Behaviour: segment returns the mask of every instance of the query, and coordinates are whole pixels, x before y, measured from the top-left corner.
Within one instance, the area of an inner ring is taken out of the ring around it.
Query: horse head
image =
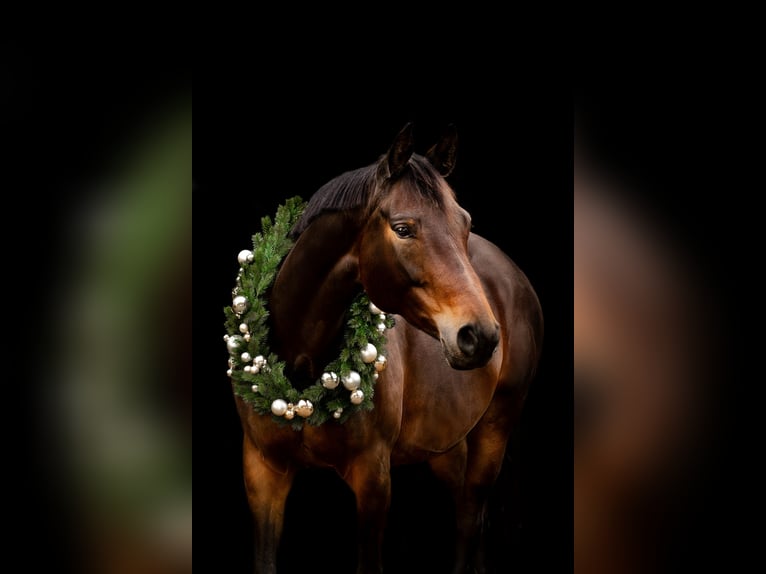
[[[471,224],[470,214],[458,204],[453,191],[445,179],[454,167],[457,138],[454,128],[450,128],[441,140],[423,156],[414,153],[412,125],[408,123],[398,135],[388,151],[377,162],[369,215],[359,237],[358,248],[359,278],[370,299],[384,311],[400,315],[413,325],[440,341],[447,361],[454,369],[470,369],[484,366],[490,359],[499,341],[499,325],[491,309],[479,278],[470,261],[468,247]]]

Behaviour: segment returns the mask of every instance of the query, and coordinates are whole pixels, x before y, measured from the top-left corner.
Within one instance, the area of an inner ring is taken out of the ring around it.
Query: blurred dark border
[[[7,467],[4,484],[8,502],[7,523],[12,524],[8,560],[35,571],[81,571],[100,548],[84,545],[80,535],[84,513],[72,488],[72,453],[68,452],[54,397],[60,397],[61,368],[58,323],[65,305],[65,294],[79,271],[83,250],[99,247],[79,244],[76,237],[76,222],[121,183],[113,176],[129,166],[136,145],[191,101],[192,76],[187,47],[167,36],[161,41],[105,27],[82,34],[69,29],[26,31],[14,20],[0,42],[0,147],[3,191],[7,201],[3,229],[7,328],[14,332],[5,348],[5,359],[11,368],[6,389],[4,425]],[[167,382],[182,394],[172,412],[182,420],[191,418],[191,368],[187,369],[180,387],[172,376]],[[189,293],[176,295],[190,314],[191,284],[185,286]],[[190,349],[171,349],[185,361],[190,360]],[[158,298],[168,286],[161,277],[155,289]],[[171,327],[155,317],[156,334]]]
[[[753,552],[755,534],[745,516],[762,509],[761,465],[751,457],[762,436],[759,420],[761,389],[752,382],[761,378],[759,366],[752,361],[761,353],[753,349],[762,313],[760,302],[760,251],[762,228],[757,188],[762,190],[762,146],[759,141],[764,125],[763,90],[748,71],[749,57],[718,58],[704,50],[681,66],[673,53],[663,62],[648,58],[640,63],[630,59],[620,71],[580,77],[574,88],[575,118],[575,147],[587,161],[594,161],[642,205],[691,264],[707,300],[701,311],[711,354],[698,359],[711,366],[710,378],[714,381],[712,408],[707,414],[704,462],[686,494],[681,527],[672,543],[670,572],[689,571],[705,567],[724,571],[748,569],[764,561]]]

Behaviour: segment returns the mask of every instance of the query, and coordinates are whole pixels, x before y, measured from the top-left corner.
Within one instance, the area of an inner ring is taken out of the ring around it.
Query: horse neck
[[[286,371],[296,385],[301,386],[312,382],[321,375],[320,371],[337,353],[347,309],[360,289],[357,260],[354,249],[359,230],[358,225],[350,224],[350,218],[341,213],[331,213],[318,218],[302,233],[281,266],[270,296],[270,315],[272,338],[272,348],[279,357],[286,362]]]

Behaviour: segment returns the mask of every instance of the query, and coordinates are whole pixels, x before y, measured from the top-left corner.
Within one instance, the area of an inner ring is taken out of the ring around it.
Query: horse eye
[[[393,228],[395,232],[400,238],[404,238],[411,237],[412,233],[408,225],[398,225]]]

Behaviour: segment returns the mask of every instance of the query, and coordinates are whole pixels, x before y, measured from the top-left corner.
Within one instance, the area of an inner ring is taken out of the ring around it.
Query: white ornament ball
[[[333,413],[333,417],[336,419],[338,419],[340,418],[342,413],[338,411],[336,411]]]
[[[239,331],[244,334],[249,332],[249,328],[247,324],[245,323],[241,323],[239,326]]]
[[[361,378],[359,373],[355,371],[351,370],[348,374],[344,376],[342,381],[344,386],[347,390],[354,391],[360,386],[361,382]]]
[[[379,373],[377,372],[376,371],[373,375],[374,380],[376,380],[377,381],[379,377]]]
[[[288,409],[287,404],[283,399],[277,399],[272,402],[271,409],[272,413],[277,416],[284,416]]]
[[[247,299],[243,296],[239,295],[233,298],[232,307],[235,313],[239,314],[244,313],[247,309],[249,305]]]
[[[250,373],[252,368],[250,365],[246,365],[243,370],[244,370],[245,373]]]
[[[387,360],[385,356],[383,355],[379,355],[376,360],[375,363],[375,370],[379,372],[381,372],[386,369],[387,364]]]
[[[224,336],[223,334],[223,339],[226,343],[229,339],[229,335],[227,334],[226,334]]]
[[[331,390],[336,388],[338,386],[339,382],[337,374],[333,372],[326,372],[322,375],[321,379],[323,387]]]
[[[251,368],[250,372],[253,374],[257,374],[260,372],[261,368],[257,365],[252,365]]]
[[[254,363],[259,366],[262,366],[266,364],[266,360],[263,355],[257,355],[254,360]]]
[[[385,324],[381,322],[377,324],[377,330],[381,333],[383,333],[386,329],[386,328]]]
[[[382,313],[381,309],[377,307],[374,303],[370,302],[369,304],[369,308],[370,312],[376,315],[380,314]]]
[[[243,341],[241,337],[235,335],[228,338],[226,342],[228,351],[232,353],[236,352],[241,345]]]
[[[378,353],[376,347],[369,342],[361,351],[361,358],[364,363],[371,363],[376,360]]]
[[[355,389],[350,395],[350,400],[353,404],[358,405],[362,403],[364,399],[364,394],[362,390],[360,389]]]
[[[243,250],[239,252],[237,259],[240,265],[244,265],[253,261],[253,255],[252,251],[248,250]]]
[[[243,352],[240,356],[241,360],[246,363],[250,362],[252,358],[250,354],[247,352]]]
[[[380,321],[382,322],[386,320],[386,315],[384,313],[380,313],[379,318]]]
[[[258,386],[257,384],[253,384],[251,387],[252,392],[258,392],[259,387]]]
[[[226,373],[227,373],[227,376],[231,377],[233,372],[232,369],[228,369]]]
[[[233,362],[231,358],[230,357],[227,361],[228,367],[233,367]]]
[[[249,342],[251,338],[251,337],[250,333],[246,333],[243,337],[243,339],[247,342]]]

